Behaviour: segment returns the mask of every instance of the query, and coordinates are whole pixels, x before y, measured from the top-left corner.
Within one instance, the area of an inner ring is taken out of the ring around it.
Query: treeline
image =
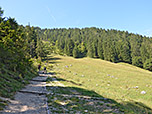
[[[76,58],[85,57],[87,56],[93,58],[98,58],[109,61],[114,62],[124,62],[132,64],[139,67],[147,69],[152,71],[152,38],[136,34],[130,33],[126,31],[113,30],[113,29],[109,30],[101,29],[93,27],[89,28],[84,28],[80,29],[78,28],[74,28],[64,29],[66,28],[58,29],[41,29],[37,27],[36,30],[39,31],[39,34],[43,41],[50,41],[49,46],[50,44],[51,49],[50,51],[63,55],[72,56]]]

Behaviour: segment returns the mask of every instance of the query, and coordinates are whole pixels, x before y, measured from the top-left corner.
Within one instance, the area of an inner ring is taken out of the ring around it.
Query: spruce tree
[[[92,39],[90,39],[88,40],[87,49],[87,56],[91,58],[95,57],[95,47],[94,47]]]
[[[150,44],[150,40],[148,38],[144,38],[140,48],[141,55],[142,61],[144,64],[146,60],[150,58],[150,56],[149,58],[150,53],[148,53],[150,49],[151,51]]]
[[[139,67],[143,67],[142,58],[138,56],[134,57],[132,60],[132,64]]]
[[[130,46],[129,42],[125,41],[123,41],[122,44],[122,48],[120,50],[121,57],[123,62],[130,63],[131,63],[131,57]]]
[[[145,61],[145,62],[143,66],[146,70],[148,70],[152,71],[152,58],[148,59]]]
[[[84,44],[84,42],[81,42],[78,46],[79,57],[85,57],[87,52],[86,48]]]
[[[102,59],[104,59],[103,52],[102,42],[101,39],[99,39],[98,44],[97,50],[99,58]]]
[[[40,38],[37,38],[37,46],[36,50],[37,56],[41,58],[44,57],[44,45]]]
[[[71,56],[73,55],[74,41],[73,43],[72,39],[67,39],[65,42],[65,46],[64,50],[66,54],[66,55]]]
[[[73,56],[74,58],[78,58],[79,56],[79,51],[76,44],[73,50]]]

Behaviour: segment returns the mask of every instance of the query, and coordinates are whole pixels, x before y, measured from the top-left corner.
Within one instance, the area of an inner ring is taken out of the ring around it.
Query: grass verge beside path
[[[90,94],[96,93],[98,96],[109,99],[117,106],[121,107],[121,111],[124,111],[125,113],[140,114],[151,114],[152,112],[152,82],[151,84],[152,78],[152,73],[134,66],[123,63],[112,63],[98,59],[85,58],[79,59],[75,59],[71,57],[65,57],[56,55],[54,56],[49,58],[48,62],[53,66],[53,70],[51,67],[51,72],[56,75],[57,79],[67,87],[63,88],[57,86],[53,93],[59,92],[57,91],[62,92],[59,94],[65,94],[69,93],[74,94],[83,94],[88,95],[92,97]],[[84,110],[86,110],[82,108],[85,106],[81,105],[79,106]],[[50,98],[51,101],[51,99],[55,99],[57,100],[56,96],[55,98]],[[144,91],[145,93],[143,94],[140,92]],[[67,105],[67,107],[69,103],[65,103]],[[76,99],[78,98],[73,97]],[[72,107],[72,104],[71,106],[68,107]]]
[[[107,99],[105,98],[93,91],[91,91],[84,89],[76,87],[61,86],[62,84],[56,82],[59,81],[63,80],[61,79],[56,78],[58,77],[50,77],[47,81],[48,84],[47,89],[51,94],[47,95],[48,99],[48,103],[49,107],[51,113],[67,113],[72,114],[77,113],[81,114],[85,113],[89,113],[93,114],[98,113],[98,114],[102,112],[102,113],[119,114],[124,114],[123,110],[120,108],[120,104],[114,101],[115,100]],[[54,82],[54,78],[57,80],[58,81],[55,81]]]
[[[36,69],[32,68],[27,68],[27,71],[24,77],[19,74],[19,72],[14,72],[10,70],[6,67],[4,66],[6,65],[1,65],[4,67],[0,68],[0,97],[8,98],[13,99],[15,93],[25,86],[25,85],[29,83],[29,79],[30,80],[34,77],[38,75],[36,71]],[[3,109],[7,104],[7,102],[9,101],[0,99],[0,110],[4,110]]]

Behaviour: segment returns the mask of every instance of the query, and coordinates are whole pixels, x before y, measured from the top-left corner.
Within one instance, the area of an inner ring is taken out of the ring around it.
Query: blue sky
[[[30,22],[31,27],[32,26],[38,26],[42,28],[74,28],[95,27],[107,29],[114,29],[128,31],[136,34],[137,33],[143,35],[152,36],[152,0],[0,0],[0,6],[4,11],[4,16],[8,17],[12,17],[16,19],[16,20],[19,24],[26,25]]]

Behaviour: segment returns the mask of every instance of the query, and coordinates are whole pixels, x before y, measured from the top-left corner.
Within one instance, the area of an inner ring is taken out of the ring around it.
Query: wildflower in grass
[[[141,94],[146,94],[146,92],[145,91],[141,91]]]
[[[88,110],[84,110],[84,112],[88,112]]]
[[[137,89],[140,87],[138,86],[134,87]]]
[[[112,78],[114,78],[114,76],[109,76]]]

